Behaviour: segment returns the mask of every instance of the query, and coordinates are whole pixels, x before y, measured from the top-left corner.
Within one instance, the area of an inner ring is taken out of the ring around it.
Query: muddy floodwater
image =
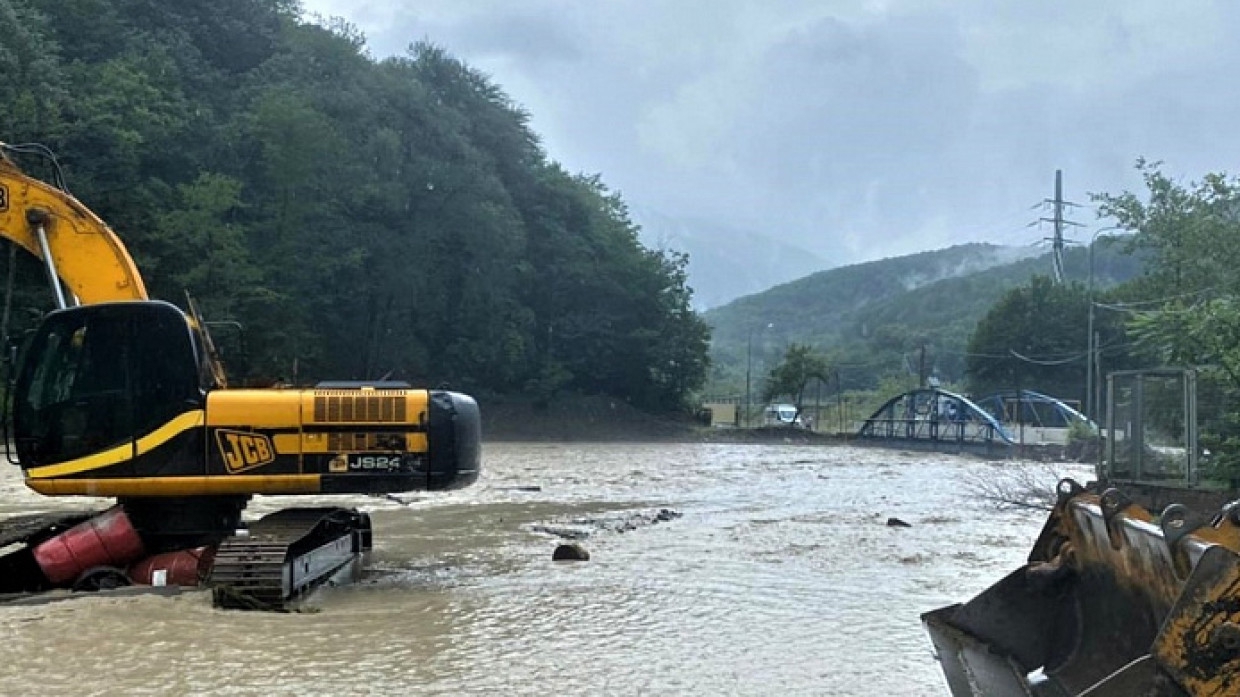
[[[0,693],[16,695],[459,695],[947,695],[918,614],[972,596],[1022,562],[1045,517],[1037,511],[1001,511],[976,497],[976,483],[1015,465],[954,456],[837,446],[702,444],[490,444],[484,448],[485,475],[470,489],[438,495],[315,498],[315,504],[360,506],[372,513],[375,529],[374,571],[360,585],[327,590],[312,598],[309,613],[267,614],[214,610],[207,594],[78,599],[45,605],[0,608],[5,658],[0,664]],[[100,504],[95,500],[45,499],[23,489],[17,467],[0,469],[0,514]],[[554,547],[575,537],[592,555],[589,562],[551,562]],[[261,496],[248,509],[251,517],[308,500]],[[893,515],[911,524],[907,529],[885,525]],[[1085,478],[1089,470],[1064,465],[1064,471]]]

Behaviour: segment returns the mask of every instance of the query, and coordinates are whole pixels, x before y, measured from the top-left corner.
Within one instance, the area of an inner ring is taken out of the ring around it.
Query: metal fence
[[[1208,483],[1208,467],[1203,467],[1204,452],[1199,442],[1202,431],[1213,432],[1215,419],[1223,416],[1228,409],[1225,385],[1208,371],[1204,372],[1194,369],[1157,369],[1111,372],[1107,378],[1107,428],[1106,457],[1100,465],[1099,477],[1107,480],[1194,487]],[[1201,399],[1208,397],[1202,423]]]

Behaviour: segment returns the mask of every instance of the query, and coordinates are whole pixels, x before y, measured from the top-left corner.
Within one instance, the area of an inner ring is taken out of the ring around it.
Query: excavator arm
[[[123,300],[147,300],[148,296],[142,277],[124,245],[107,224],[67,192],[26,175],[7,154],[12,147],[0,142],[0,236],[24,248],[44,263],[52,277],[60,280],[53,283],[59,307]],[[64,295],[61,283],[68,288],[69,298]]]

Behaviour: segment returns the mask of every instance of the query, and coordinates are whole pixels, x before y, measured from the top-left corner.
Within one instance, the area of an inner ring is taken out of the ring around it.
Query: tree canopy
[[[1148,253],[1150,260],[1147,274],[1132,283],[1128,293],[1141,302],[1130,307],[1128,326],[1151,362],[1180,366],[1209,365],[1222,368],[1236,387],[1240,389],[1240,347],[1235,340],[1240,330],[1240,230],[1240,182],[1220,174],[1208,174],[1201,182],[1183,185],[1164,174],[1155,163],[1138,162],[1148,191],[1146,200],[1130,192],[1098,197],[1101,213],[1116,219],[1121,227],[1131,231],[1130,248]]]
[[[1052,263],[1048,253],[1030,256],[1027,250],[969,243],[950,248],[827,270],[703,313],[714,328],[709,391],[721,394],[742,390],[747,364],[773,365],[789,342],[807,343],[831,355],[843,389],[851,391],[881,391],[894,380],[915,385],[920,371],[948,385],[962,385],[967,371],[968,339],[979,321],[1006,292],[1029,283],[1032,276],[1050,271]],[[1101,238],[1094,254],[1095,287],[1099,292],[1140,273],[1140,257],[1121,254],[1122,244],[1107,244]],[[1065,251],[1064,264],[1068,277],[1084,282],[1089,272],[1087,249],[1076,246]]]
[[[768,402],[777,397],[786,395],[792,398],[798,416],[803,408],[806,388],[815,379],[826,383],[830,374],[830,368],[826,357],[816,353],[812,346],[805,344],[791,343],[786,350],[783,359],[771,369],[763,393],[763,400]]]
[[[1100,212],[1117,220],[1121,226],[1131,231],[1130,248],[1143,251],[1152,258],[1148,274],[1131,284],[1129,291],[1134,302],[1125,307],[1128,330],[1146,364],[1196,368],[1202,375],[1197,379],[1199,443],[1209,454],[1207,472],[1234,485],[1240,480],[1240,262],[1240,180],[1221,174],[1208,174],[1199,182],[1183,184],[1166,175],[1156,163],[1138,162],[1147,190],[1143,197],[1130,192],[1098,197]],[[1170,432],[1179,431],[1178,410],[1151,410],[1153,419],[1171,421],[1160,425]]]
[[[241,371],[292,380],[393,378],[482,392],[549,395],[561,390],[611,394],[645,407],[676,407],[704,380],[709,330],[691,309],[685,257],[644,248],[624,202],[596,176],[569,173],[546,155],[524,112],[487,76],[432,44],[416,42],[405,56],[374,61],[357,29],[341,21],[307,22],[293,0],[231,0],[209,3],[132,0],[0,0],[0,140],[42,142],[60,154],[72,192],[110,223],[130,248],[154,296],[176,301],[190,291],[210,318],[237,320],[244,324],[248,359]]]
[[[1166,175],[1157,163],[1137,162],[1147,191],[1095,195],[1100,216],[1116,221],[1114,238],[1100,237],[1097,243],[1122,244],[1129,253],[1141,256],[1146,273],[1094,297],[1094,326],[1099,335],[1100,374],[1120,369],[1178,367],[1199,370],[1197,396],[1211,405],[1199,408],[1200,443],[1210,451],[1214,472],[1234,480],[1240,473],[1240,358],[1240,193],[1240,181],[1220,174],[1207,174],[1200,182],[1182,183]],[[1035,385],[1058,396],[1073,397],[1083,391],[1084,361],[1073,357],[1088,343],[1083,332],[1090,303],[1079,286],[1054,286],[1044,278],[1010,292],[979,322],[970,343],[969,374],[971,388],[983,392],[992,388]],[[1174,434],[1182,431],[1183,415],[1178,406],[1148,409],[1149,425]],[[1020,360],[1016,352],[1047,359],[1040,361]],[[1170,396],[1172,402],[1183,398],[1178,391]]]
[[[1080,284],[1057,285],[1048,276],[1035,276],[1030,283],[1007,292],[978,323],[970,339],[967,360],[971,391],[980,396],[1004,389],[1030,388],[1069,398],[1083,398],[1086,368],[1088,299],[1085,288]]]

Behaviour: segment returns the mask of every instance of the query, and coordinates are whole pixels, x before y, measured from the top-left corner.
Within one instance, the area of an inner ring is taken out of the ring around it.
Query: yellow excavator
[[[941,608],[922,615],[950,689],[955,697],[1007,696],[1052,697],[1240,697],[1240,501],[1230,503],[1209,517],[1175,503],[1155,515],[1133,501],[1119,488],[1098,482],[1085,487],[1069,479],[1058,484],[1058,500],[1025,564],[969,602]]]
[[[45,266],[56,304],[24,344],[11,382],[6,423],[10,458],[22,467],[26,486],[46,496],[115,496],[117,505],[100,514],[47,514],[0,521],[0,599],[58,588],[93,590],[137,583],[211,586],[219,606],[283,609],[319,585],[355,577],[373,538],[368,515],[348,508],[294,508],[246,522],[241,515],[252,495],[380,494],[465,487],[480,474],[480,413],[469,395],[388,383],[333,383],[314,388],[230,388],[204,322],[190,301],[187,313],[170,303],[149,299],[143,280],[123,243],[105,223],[64,189],[26,175],[9,154],[39,152],[38,148],[0,144],[0,236],[33,254]]]

